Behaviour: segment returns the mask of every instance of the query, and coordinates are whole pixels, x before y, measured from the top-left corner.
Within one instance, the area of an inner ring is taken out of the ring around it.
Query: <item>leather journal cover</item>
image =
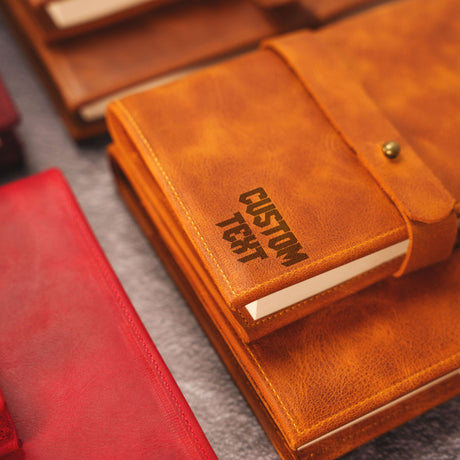
[[[19,122],[19,115],[12,101],[2,80],[0,78],[0,170],[16,165],[22,161],[22,148],[15,132],[15,128]]]
[[[6,403],[2,394],[0,390],[0,458],[9,454],[11,454],[16,451],[20,448],[20,442],[18,436],[18,434],[11,416],[6,405]],[[7,458],[13,458],[11,455]]]
[[[33,54],[49,89],[72,136],[78,139],[103,133],[106,129],[103,119],[106,104],[115,97],[120,97],[127,91],[132,92],[161,84],[170,79],[175,79],[217,59],[224,59],[233,53],[241,53],[254,46],[263,38],[306,25],[314,25],[331,17],[338,11],[354,9],[362,1],[350,0],[332,0],[328,9],[316,16],[317,2],[312,0],[278,8],[263,8],[255,0],[212,0],[174,1],[159,8],[153,8],[131,20],[81,36],[48,45],[43,37],[43,28],[37,19],[36,13],[22,0],[3,0],[4,5],[26,44]],[[364,0],[370,4],[376,0]]]
[[[215,304],[245,341],[256,339],[390,275],[398,276],[449,258],[457,236],[460,189],[460,164],[455,153],[460,148],[457,123],[460,100],[460,35],[454,19],[460,19],[458,3],[446,0],[427,3],[423,10],[429,12],[430,21],[419,27],[420,16],[411,2],[389,4],[317,32],[301,32],[265,42],[260,50],[161,88],[125,98],[109,106],[108,120],[114,144],[112,155],[154,220],[161,219],[216,297]],[[389,250],[387,259],[349,279],[349,266]],[[389,141],[398,141],[401,152],[396,159],[387,158],[381,148]],[[422,52],[410,60],[403,45],[409,40]],[[291,293],[306,282],[308,296],[290,299]],[[323,275],[330,283],[341,269],[347,281],[324,285]],[[392,25],[394,13],[405,18],[401,28]],[[382,79],[389,66],[400,71]],[[380,21],[385,27],[379,35],[375,30]],[[338,48],[353,70],[336,54]]]
[[[101,250],[63,176],[56,169],[0,187],[0,273],[0,387],[22,440],[25,458],[44,459],[65,459],[74,458],[97,459],[119,458],[134,459],[212,459],[216,458],[190,409]]]

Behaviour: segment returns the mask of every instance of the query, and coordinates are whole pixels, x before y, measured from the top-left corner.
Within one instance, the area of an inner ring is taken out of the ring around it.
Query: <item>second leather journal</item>
[[[456,0],[424,2],[423,13],[415,0],[390,3],[316,32],[301,32],[265,42],[258,51],[167,86],[113,103],[108,110],[108,123],[114,142],[109,151],[121,192],[154,244],[280,453],[287,458],[335,457],[459,393],[460,337],[458,327],[459,252],[456,248],[460,190],[458,107],[460,95],[459,29],[460,9]],[[321,289],[305,299],[282,305],[275,295],[311,279],[333,272]],[[348,279],[337,277],[337,271],[369,256],[382,255],[388,258],[378,258]],[[258,308],[269,296],[273,310],[258,317]]]
[[[38,21],[40,14],[30,6],[57,7],[70,2],[39,0],[1,0],[21,36],[31,51],[71,135],[77,139],[85,138],[105,132],[104,113],[108,102],[128,92],[140,91],[193,71],[217,59],[223,59],[234,53],[241,53],[255,47],[261,39],[303,26],[321,23],[343,12],[352,10],[362,3],[370,4],[377,0],[329,0],[318,6],[316,0],[288,1],[283,8],[267,8],[252,0],[168,0],[140,2],[136,0],[121,2],[93,1],[88,4],[93,8],[101,8],[103,4],[115,6],[129,3],[138,5],[115,15],[119,23],[50,44],[43,37],[43,21]],[[87,0],[72,0],[76,13],[88,12]],[[80,28],[87,29],[90,24],[84,24]]]

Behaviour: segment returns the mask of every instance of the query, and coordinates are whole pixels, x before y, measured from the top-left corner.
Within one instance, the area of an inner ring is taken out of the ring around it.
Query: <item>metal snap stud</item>
[[[399,155],[400,151],[400,146],[397,142],[393,141],[389,141],[382,145],[382,150],[386,157],[392,159],[396,158]]]

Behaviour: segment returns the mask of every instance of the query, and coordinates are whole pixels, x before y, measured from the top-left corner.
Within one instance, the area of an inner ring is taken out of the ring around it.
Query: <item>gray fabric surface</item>
[[[69,137],[41,83],[17,43],[4,18],[0,16],[0,71],[22,115],[22,123],[19,130],[26,152],[26,164],[23,169],[11,174],[0,176],[0,184],[52,167],[59,167],[68,179],[97,237],[145,325],[179,385],[219,458],[228,460],[232,459],[267,460],[279,458],[253,414],[182,298],[116,192],[105,156],[105,144],[109,141],[108,137],[78,145]],[[460,399],[457,398],[358,449],[344,457],[348,459],[460,459]]]

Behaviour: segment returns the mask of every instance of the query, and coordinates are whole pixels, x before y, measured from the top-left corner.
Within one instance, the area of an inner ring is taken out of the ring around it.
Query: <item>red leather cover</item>
[[[102,252],[63,177],[58,171],[52,170],[0,188],[0,292],[0,385],[21,437],[26,458],[66,459],[73,458],[96,459],[120,458],[127,459],[212,459],[216,458],[191,411]]]
[[[6,406],[6,403],[0,390],[0,458],[15,451],[19,449],[20,445],[17,432],[10,414]]]
[[[0,77],[0,169],[10,166],[17,163],[21,160],[21,146],[14,131],[15,126],[19,123],[19,115],[5,87],[3,82]]]

